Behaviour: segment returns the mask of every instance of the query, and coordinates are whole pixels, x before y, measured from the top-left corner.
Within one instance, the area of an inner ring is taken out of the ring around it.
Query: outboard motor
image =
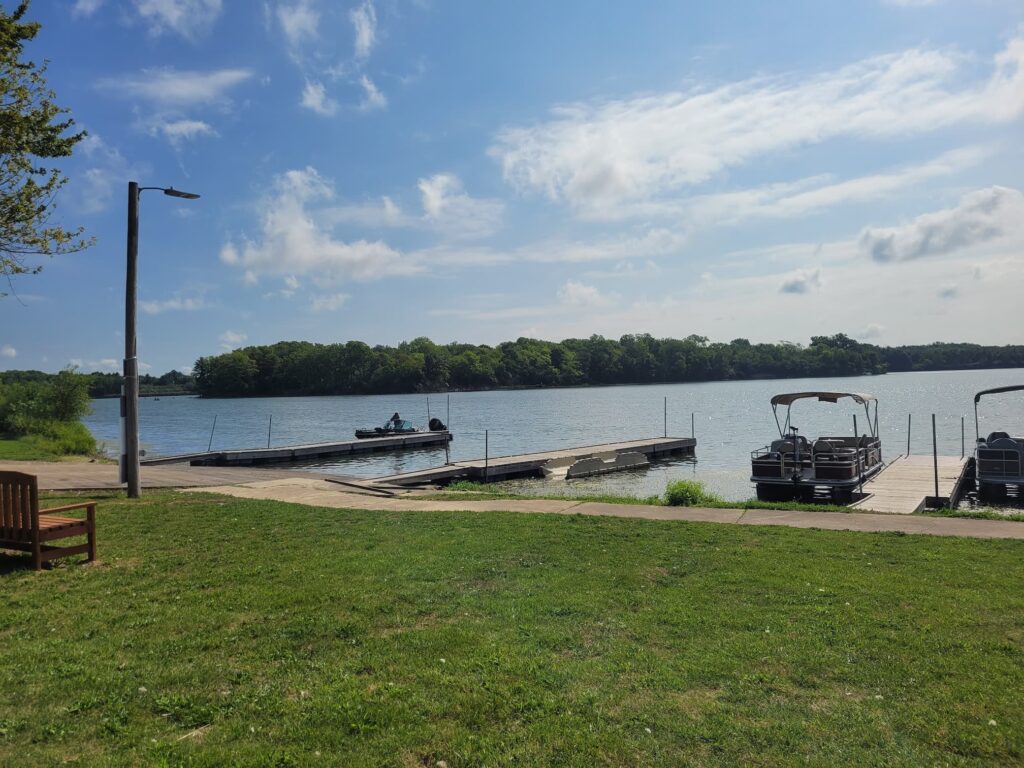
[[[445,424],[439,419],[435,417],[430,419],[428,425],[430,431],[445,431],[447,428]]]

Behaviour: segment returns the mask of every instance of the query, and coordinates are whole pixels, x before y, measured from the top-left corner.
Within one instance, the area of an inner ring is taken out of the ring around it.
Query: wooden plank
[[[864,485],[865,497],[853,503],[850,507],[894,514],[911,514],[923,508],[929,498],[935,498],[935,470],[932,456],[903,456],[897,458],[878,474]],[[967,458],[942,456],[938,460],[939,500],[947,500],[952,497],[965,472],[967,464]]]

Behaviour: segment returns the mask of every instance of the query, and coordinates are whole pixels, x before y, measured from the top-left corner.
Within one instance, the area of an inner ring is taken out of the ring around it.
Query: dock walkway
[[[166,456],[145,457],[140,463],[146,466],[187,463],[193,466],[248,466],[257,464],[282,463],[329,457],[437,446],[443,446],[452,440],[452,433],[445,431],[420,432],[386,437],[264,448],[233,450],[221,450]]]
[[[932,455],[899,456],[864,485],[865,496],[851,504],[852,508],[892,514],[912,514],[924,508],[929,501],[933,504],[945,504],[958,497],[965,477],[968,462],[967,458],[943,456],[938,457],[939,496],[935,500],[935,475]]]
[[[582,459],[597,453],[614,451],[620,453],[632,452],[645,454],[649,459],[672,455],[694,455],[696,440],[692,438],[666,437],[604,444],[518,455],[483,458],[453,463],[445,466],[377,478],[372,481],[376,484],[406,486],[449,482],[457,480],[492,481],[538,474],[543,465],[554,459]]]

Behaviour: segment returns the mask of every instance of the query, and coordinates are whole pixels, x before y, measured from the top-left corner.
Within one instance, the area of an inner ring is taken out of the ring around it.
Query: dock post
[[[217,419],[217,415],[215,414],[212,427],[208,445],[208,452],[212,451],[212,443],[214,435]]]
[[[667,395],[664,399],[664,437],[667,438]]]
[[[269,418],[268,426],[268,430],[267,447],[269,450],[271,442],[272,420],[272,413]]]
[[[938,469],[937,456],[937,444],[936,421],[936,417],[933,412],[932,417],[933,445],[933,456],[934,482],[936,503],[938,503],[939,491]]]
[[[484,482],[487,483],[488,482],[489,468],[489,431],[485,429],[485,457],[484,478]]]
[[[430,413],[429,396],[427,396],[426,399],[426,405],[428,426],[429,428],[430,417]]]
[[[451,431],[450,404],[450,392],[447,395],[447,403],[446,422],[449,432]]]
[[[964,458],[965,454],[965,418],[962,414],[961,419],[961,458]]]
[[[910,455],[911,445],[911,424],[912,414],[908,413],[907,443],[907,457],[911,456]]]
[[[857,418],[856,414],[853,414],[853,434],[855,438],[858,437],[858,431]]]
[[[695,438],[695,425],[694,412],[691,412],[691,438]]]

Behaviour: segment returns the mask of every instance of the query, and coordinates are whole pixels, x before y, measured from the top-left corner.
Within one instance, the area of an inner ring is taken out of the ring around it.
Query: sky
[[[119,370],[123,353],[127,181],[198,192],[195,202],[144,192],[140,208],[138,357],[143,371],[189,370],[198,357],[283,340],[393,344],[414,338],[492,344],[524,336],[547,339],[648,332],[657,336],[807,343],[812,335],[839,333],[884,345],[953,341],[1024,344],[1024,5],[1017,0],[929,0],[662,2],[372,0],[35,0],[28,15],[43,25],[26,56],[49,61],[48,82],[88,136],[61,167],[68,176],[54,219],[96,237],[89,250],[45,260],[41,274],[17,278],[0,304],[0,368]]]

